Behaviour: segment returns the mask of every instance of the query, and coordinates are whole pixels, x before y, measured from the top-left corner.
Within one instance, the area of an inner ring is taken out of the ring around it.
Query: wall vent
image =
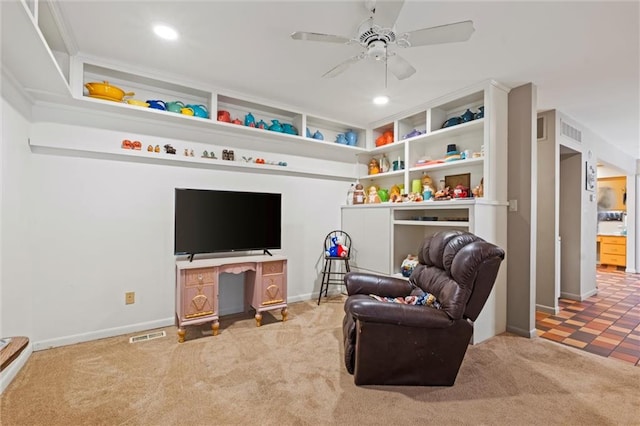
[[[144,335],[134,336],[129,339],[130,344],[131,343],[137,343],[139,342],[151,340],[164,337],[166,336],[166,332],[165,331],[161,331],[159,332],[149,333]]]
[[[536,127],[537,139],[539,140],[546,139],[546,122],[545,117],[538,117],[537,120]]]
[[[581,137],[581,131],[574,127],[561,120],[561,134],[576,141],[581,143],[582,142]]]

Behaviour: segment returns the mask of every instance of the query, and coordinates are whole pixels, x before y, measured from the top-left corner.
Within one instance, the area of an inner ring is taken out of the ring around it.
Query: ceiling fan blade
[[[469,20],[466,21],[412,31],[407,33],[408,37],[409,47],[429,45],[456,42],[460,42],[468,40],[474,31],[473,22]]]
[[[341,63],[325,73],[322,77],[331,78],[336,76],[340,74],[346,70],[349,66],[365,57],[364,54],[360,54],[349,59]]]
[[[395,75],[398,80],[402,80],[407,78],[414,74],[416,70],[412,65],[399,55],[396,54],[387,58],[387,65],[390,72]]]
[[[394,27],[400,12],[404,4],[404,0],[386,0],[380,1],[381,0],[375,2],[373,19],[373,23],[383,28],[390,28]]]
[[[349,38],[342,36],[326,34],[310,32],[304,32],[298,31],[291,34],[291,38],[295,40],[313,41],[326,42],[345,44],[351,40]]]

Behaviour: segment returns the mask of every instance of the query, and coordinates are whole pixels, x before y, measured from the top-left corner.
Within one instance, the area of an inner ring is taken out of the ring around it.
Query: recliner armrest
[[[445,328],[451,326],[453,321],[444,311],[430,307],[415,305],[407,305],[389,302],[382,302],[369,297],[361,296],[350,296],[345,303],[345,311],[357,320],[366,322],[391,324],[403,326],[427,328]]]
[[[408,281],[403,279],[369,273],[357,272],[350,272],[345,275],[344,280],[347,290],[348,295],[361,294],[373,294],[386,297],[401,297],[409,295],[412,290],[412,286]]]

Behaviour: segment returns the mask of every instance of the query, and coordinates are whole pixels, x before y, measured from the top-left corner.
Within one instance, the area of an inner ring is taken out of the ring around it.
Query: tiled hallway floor
[[[599,267],[597,271],[597,281],[598,293],[582,302],[565,299],[559,299],[560,311],[556,316],[536,311],[536,328],[539,336],[606,357],[613,357],[640,366],[640,274],[628,274],[618,270]]]

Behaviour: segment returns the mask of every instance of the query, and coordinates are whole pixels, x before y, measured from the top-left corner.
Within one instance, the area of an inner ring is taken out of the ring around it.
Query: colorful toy
[[[348,248],[344,245],[342,240],[337,237],[331,237],[332,245],[326,252],[326,255],[332,257],[348,257]]]

